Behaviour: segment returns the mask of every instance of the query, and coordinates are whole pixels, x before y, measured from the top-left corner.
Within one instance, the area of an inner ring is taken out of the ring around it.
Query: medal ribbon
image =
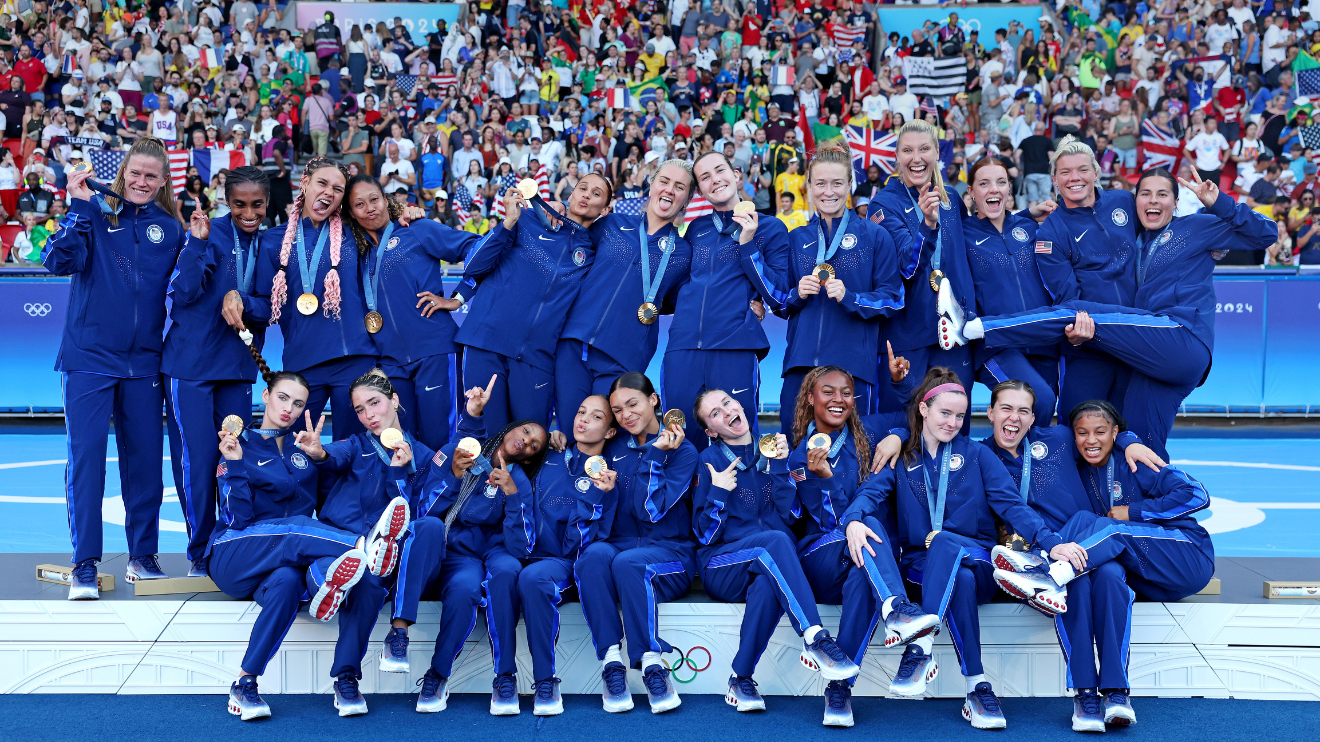
[[[253,238],[246,263],[238,235],[240,230],[234,223],[234,250],[239,291],[244,294],[250,293],[257,261],[257,249],[258,237]]]
[[[375,251],[375,269],[373,269],[371,260],[364,261],[363,270],[367,273],[363,282],[364,297],[369,311],[377,311],[377,294],[382,271],[381,266],[383,258],[383,253],[387,248],[389,240],[395,227],[395,223],[389,222],[381,236]]]
[[[848,225],[851,210],[845,208],[841,221],[835,233],[832,241],[827,245],[822,227],[823,220],[818,217],[817,228],[818,238],[816,263],[821,264],[833,258],[839,248]]]
[[[940,269],[942,250],[944,242],[943,238],[944,234],[944,230],[937,224],[937,236],[936,245],[930,259],[930,266],[932,271]],[[908,194],[913,204],[914,208],[918,213],[918,221],[924,220],[924,214],[921,210],[916,199],[909,189]],[[942,221],[942,217],[938,221]]]
[[[1138,262],[1137,271],[1137,276],[1139,285],[1144,283],[1146,273],[1157,249],[1157,240],[1160,235],[1155,235],[1149,238],[1149,246],[1144,249],[1139,249],[1137,255]]]
[[[329,228],[327,224],[322,227],[313,253],[309,262],[307,261],[302,220],[300,219],[297,225],[297,257],[301,280],[303,285],[304,293],[313,293],[314,281],[319,263],[329,236]]]
[[[932,488],[928,472],[928,467],[924,451],[924,442],[923,440],[922,469],[927,495],[931,526],[932,530],[937,531],[942,530],[947,492],[950,461],[951,457],[952,441],[947,444],[941,457],[939,480],[936,500],[932,502],[930,496]]]
[[[1031,448],[1029,436],[1024,436],[1023,443],[1023,464],[1020,485],[1020,494],[1024,504],[1028,502],[1031,474],[1032,461]]]
[[[645,303],[653,303],[663,279],[670,258],[674,251],[671,242],[672,238],[668,236],[660,238],[659,242],[662,255],[653,281],[652,282],[649,255],[649,237],[647,231],[648,216],[643,215],[638,229],[640,245],[642,284]]]
[[[838,439],[833,441],[828,454],[828,458],[833,459],[839,454],[848,436],[848,429],[846,425],[840,430]],[[817,431],[813,421],[809,426],[806,437],[809,439]]]
[[[276,438],[281,437],[287,434],[289,429],[273,429],[249,428],[244,430],[243,437],[246,438],[248,432],[254,433],[264,438]]]
[[[388,450],[379,442],[379,438],[372,434],[368,433],[368,437],[372,443],[378,455],[388,468],[390,466],[393,456],[392,452]],[[407,468],[410,475],[416,472],[416,459],[410,461]],[[404,438],[412,446],[411,437],[405,431]]]
[[[713,222],[716,229],[720,234],[726,234],[732,237],[736,242],[739,238],[741,233],[741,228],[736,222],[732,222],[732,228],[729,232],[725,232],[723,220],[717,212],[712,211]]]
[[[737,461],[736,468],[740,471],[747,471],[748,465],[740,460],[721,438],[719,444],[721,451],[730,463]],[[761,454],[758,448],[753,448],[756,452],[755,464],[757,471],[764,473],[768,472],[769,466],[769,460]]]

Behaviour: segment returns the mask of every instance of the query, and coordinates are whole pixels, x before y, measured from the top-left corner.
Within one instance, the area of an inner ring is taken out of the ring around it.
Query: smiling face
[[[693,171],[699,192],[705,198],[718,210],[729,210],[739,201],[738,177],[727,159],[722,155],[707,155],[702,157],[694,164]]]
[[[389,221],[389,213],[388,204],[382,191],[377,185],[367,182],[360,182],[354,186],[349,196],[349,202],[350,212],[354,220],[365,229],[373,231],[378,231],[385,228]]]
[[[1061,195],[1065,206],[1069,208],[1078,208],[1093,205],[1095,198],[1095,186],[1097,175],[1092,156],[1085,154],[1071,154],[1059,157],[1056,161],[1053,181]]]
[[[1010,451],[1015,450],[1026,433],[1034,423],[1033,397],[1025,391],[1016,389],[1005,389],[999,393],[994,403],[987,411],[987,416],[993,427],[995,441],[1001,447]]]
[[[653,428],[659,429],[659,422],[656,415],[656,407],[660,402],[657,394],[646,395],[640,390],[619,387],[610,396],[610,404],[611,410],[620,426],[631,435],[638,436]]]
[[[534,423],[527,423],[511,430],[506,433],[501,446],[496,453],[502,463],[515,463],[528,461],[537,455],[545,447],[547,439],[547,433],[541,425]]]
[[[986,165],[977,170],[971,188],[973,199],[980,215],[992,220],[998,219],[1004,214],[1006,201],[1011,189],[1011,183],[1004,167],[1000,165]]]
[[[661,168],[651,186],[647,208],[650,215],[664,222],[673,221],[686,206],[690,195],[692,178],[685,168],[672,164]]]
[[[262,392],[262,400],[266,410],[262,427],[275,428],[288,428],[302,416],[309,393],[308,388],[291,379],[282,379]]]
[[[835,371],[824,375],[817,380],[811,392],[811,400],[816,427],[823,432],[831,432],[841,429],[846,422],[854,406],[854,392],[853,387],[847,376],[841,372]]]
[[[586,398],[579,407],[574,419],[573,426],[574,438],[580,443],[591,445],[602,442],[614,436],[617,431],[608,401],[603,395],[593,395]]]
[[[1118,430],[1117,426],[1104,415],[1098,412],[1089,412],[1079,417],[1073,427],[1075,446],[1089,465],[1098,466],[1105,463],[1113,449]]]
[[[747,416],[741,404],[723,391],[716,391],[703,396],[696,412],[698,419],[702,421],[709,436],[731,442],[739,440],[751,432]]]
[[[146,205],[155,199],[159,191],[166,181],[165,166],[160,160],[147,155],[135,154],[128,161],[123,170],[125,199],[138,206]]]
[[[938,160],[938,147],[929,134],[911,132],[899,137],[896,155],[898,168],[906,185],[919,188],[930,182]]]
[[[610,199],[610,191],[605,180],[599,176],[593,174],[581,179],[571,193],[568,199],[568,214],[580,223],[587,224],[599,217],[609,203]]]
[[[368,387],[360,387],[351,393],[351,402],[359,420],[368,431],[378,436],[387,428],[399,428],[397,405],[399,401],[397,394],[387,398],[381,391]]]
[[[809,200],[823,216],[833,218],[842,214],[847,205],[847,200],[851,190],[851,168],[838,163],[825,163],[811,166],[807,188]]]
[[[318,224],[331,216],[334,211],[339,208],[343,199],[346,181],[343,175],[335,166],[324,166],[303,175],[302,184],[304,199],[303,216],[308,217]]]
[[[239,229],[250,234],[255,233],[266,216],[268,198],[263,188],[255,183],[238,183],[228,190],[227,202],[230,208],[233,222]]]
[[[923,433],[943,443],[947,443],[960,433],[968,407],[968,399],[966,395],[958,392],[944,392],[919,405],[919,411],[924,419]]]
[[[1167,178],[1160,176],[1147,176],[1139,182],[1136,198],[1136,207],[1139,218],[1144,228],[1149,231],[1160,231],[1172,220],[1178,193],[1177,186]]]

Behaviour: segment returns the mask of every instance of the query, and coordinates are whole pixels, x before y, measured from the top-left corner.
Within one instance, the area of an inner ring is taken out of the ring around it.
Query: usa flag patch
[[[224,477],[227,473],[227,465],[225,461],[221,461],[217,467],[216,474],[217,478]]]
[[[440,451],[437,451],[433,458],[433,463],[437,466],[442,466],[447,460],[447,455]]]
[[[792,470],[789,472],[792,479],[796,482],[804,482],[806,477],[806,472],[805,468],[798,468]]]
[[[1052,241],[1036,241],[1034,251],[1037,254],[1052,254]]]

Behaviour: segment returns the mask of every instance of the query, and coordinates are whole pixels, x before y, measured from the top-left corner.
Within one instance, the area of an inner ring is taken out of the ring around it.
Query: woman
[[[1137,168],[1137,148],[1140,131],[1140,120],[1132,112],[1132,105],[1130,99],[1122,99],[1119,104],[1119,113],[1111,119],[1107,128],[1107,133],[1120,165],[1119,176]]]
[[[65,479],[74,568],[69,599],[98,599],[97,565],[102,556],[102,512],[109,417],[113,416],[120,449],[119,465],[128,547],[127,581],[166,578],[157,561],[159,512],[162,500],[161,462],[163,454],[161,367],[167,286],[186,236],[174,210],[167,152],[159,139],[142,138],[131,145],[110,188],[120,197],[95,196],[86,183],[92,170],[69,172],[67,188],[72,207],[48,241],[41,259],[51,275],[70,276],[70,307],[55,368],[61,372],[69,453]],[[132,235],[132,260],[116,251]]]
[[[458,423],[460,387],[454,338],[458,328],[449,312],[461,306],[456,300],[443,298],[443,262],[458,264],[477,241],[477,235],[450,229],[426,219],[413,220],[405,229],[398,222],[404,207],[385,196],[378,181],[368,174],[349,179],[344,208],[362,259],[362,287],[367,306],[366,327],[375,337],[382,359],[382,366],[400,397],[403,426],[429,447],[439,451],[449,440]]]
[[[13,151],[6,147],[0,153],[0,191],[21,189],[22,175],[15,163]],[[7,212],[12,211],[12,209],[5,207]]]
[[[765,704],[752,677],[757,661],[766,649],[782,614],[787,613],[794,630],[805,640],[800,661],[830,681],[843,681],[855,677],[860,669],[821,626],[816,600],[797,556],[791,526],[802,512],[794,481],[787,468],[790,446],[784,433],[773,437],[772,452],[765,451],[766,440],[755,443],[745,410],[723,390],[705,390],[696,400],[693,413],[714,443],[700,454],[693,500],[693,529],[700,543],[696,559],[705,591],[716,600],[746,603],[737,652],[734,657],[725,700],[739,711],[765,710]]]
[[[3,114],[5,121],[4,134],[5,138],[15,138],[19,136],[27,113],[34,104],[29,92],[24,90],[24,83],[21,76],[15,75],[10,78],[9,89],[0,93],[0,114]],[[35,118],[40,119],[39,115]]]
[[[347,64],[351,78],[354,92],[364,90],[364,79],[367,67],[367,44],[359,25],[354,23],[350,31],[350,36],[346,44]]]
[[[864,414],[875,412],[879,327],[880,319],[903,309],[904,297],[893,240],[887,231],[869,220],[854,218],[847,202],[855,186],[849,146],[838,141],[822,143],[806,167],[806,195],[816,214],[805,228],[788,233],[790,246],[784,266],[776,266],[782,285],[796,285],[789,291],[786,312],[789,324],[779,409],[793,410],[806,374],[814,367],[838,364],[862,382],[853,387],[859,409]]]
[[[204,192],[203,185],[199,177],[194,175],[188,177],[185,183],[185,188],[176,199],[176,209],[182,221],[189,221],[194,211],[201,211],[204,215],[210,208],[209,200]]]
[[[294,372],[272,373],[261,364],[267,387],[262,394],[265,411],[262,425],[237,432],[221,429],[219,451],[224,460],[217,471],[222,490],[221,519],[208,539],[204,560],[217,587],[232,598],[250,598],[260,606],[237,679],[230,688],[228,711],[245,721],[270,716],[270,708],[260,697],[257,681],[278,650],[297,613],[301,601],[310,596],[309,615],[326,623],[337,613],[346,596],[368,570],[377,575],[388,575],[395,565],[379,559],[402,534],[408,506],[404,500],[396,497],[367,535],[337,529],[313,518],[318,496],[317,468],[309,465],[301,440],[286,442],[287,430],[299,419],[309,392],[304,379]]]
[[[464,346],[463,377],[481,380],[495,374],[499,377],[490,408],[486,410],[488,427],[499,430],[512,419],[529,418],[548,428],[553,406],[554,353],[567,313],[594,258],[589,228],[613,198],[612,187],[602,176],[590,175],[583,177],[571,195],[564,216],[548,209],[538,195],[530,204],[516,187],[507,190],[504,197],[505,217],[465,260],[465,273],[454,297],[464,302],[475,294],[469,315],[455,339]],[[519,219],[525,209],[533,210],[526,219]]]
[[[379,350],[363,321],[368,312],[360,283],[358,248],[351,232],[343,225],[340,210],[347,178],[339,165],[326,157],[313,158],[303,170],[299,194],[293,204],[294,221],[267,230],[262,238],[255,293],[270,301],[270,325],[279,324],[284,342],[283,369],[301,372],[311,385],[308,412],[320,416],[328,401],[337,412],[332,421],[335,441],[361,431],[361,424],[346,412],[352,408],[349,385],[376,365]]]
[[[461,185],[467,189],[469,194],[476,195],[484,193],[487,185],[489,181],[482,174],[483,169],[480,161],[473,160],[468,163],[468,171],[465,176],[458,180],[457,184]]]
[[[684,161],[670,160],[663,162],[650,188],[645,213],[641,219],[615,214],[606,215],[591,229],[596,258],[582,281],[585,289],[579,292],[568,312],[554,356],[554,387],[560,429],[571,439],[571,429],[564,423],[574,418],[576,409],[562,402],[607,393],[613,381],[626,372],[644,372],[656,350],[659,337],[659,317],[665,307],[672,307],[680,285],[688,278],[692,255],[690,244],[680,236],[673,223],[682,214],[691,196],[692,179],[689,167]]]
[[[232,213],[213,222],[200,216],[192,222],[190,243],[180,254],[166,295],[171,299],[170,327],[165,339],[161,368],[163,376],[172,470],[188,532],[188,557],[193,564],[188,576],[206,576],[204,552],[215,524],[216,488],[214,473],[220,453],[214,449],[215,432],[230,415],[250,421],[252,392],[258,369],[248,349],[261,350],[270,306],[252,297],[258,255],[259,229],[266,216],[270,184],[259,169],[247,166],[228,172],[225,186]]]
[[[881,333],[897,355],[908,359],[913,379],[922,379],[929,367],[944,366],[956,372],[966,388],[975,380],[970,355],[965,348],[942,349],[937,340],[937,321],[942,314],[960,315],[975,308],[975,294],[961,227],[966,211],[956,191],[945,185],[939,162],[939,144],[933,126],[914,120],[899,127],[896,148],[898,178],[892,178],[872,200],[870,210],[880,209],[886,217],[879,224],[889,232],[895,244],[904,285],[904,308],[893,314]],[[908,408],[912,382],[879,385],[879,411],[898,411]]]
[[[967,695],[961,714],[977,729],[1005,728],[1006,724],[998,699],[984,673],[981,658],[978,606],[989,601],[995,593],[989,549],[995,545],[994,515],[998,515],[1058,559],[1082,559],[1078,545],[1065,543],[1023,502],[1002,466],[985,446],[959,434],[969,407],[968,395],[955,373],[939,366],[929,369],[909,409],[909,435],[899,468],[882,468],[863,485],[843,516],[850,553],[855,561],[873,536],[863,518],[889,511],[897,514],[896,539],[902,550],[902,569],[909,581],[922,586],[922,610],[947,622],[959,658]],[[931,651],[933,642],[928,634],[908,645],[890,687],[893,692],[906,696],[920,696],[938,671]]]
[[[809,517],[796,549],[805,575],[818,602],[842,606],[838,643],[843,655],[860,667],[875,627],[883,619],[887,646],[905,644],[938,630],[939,619],[927,615],[907,601],[893,546],[867,550],[866,557],[856,553],[850,567],[840,517],[855,499],[860,485],[874,472],[894,466],[908,432],[902,412],[861,417],[854,402],[855,379],[837,366],[820,366],[808,372],[793,406],[792,433],[800,442],[790,455],[788,467],[797,482],[797,497]],[[824,725],[852,727],[851,680],[833,680],[826,685]],[[891,514],[877,513],[866,519],[872,539],[883,546],[894,528]],[[820,435],[827,441],[813,442]]]
[[[967,178],[974,213],[963,220],[964,246],[975,287],[978,315],[998,315],[1050,307],[1051,298],[1040,277],[1035,261],[1037,223],[1021,214],[1010,213],[1006,207],[1013,183],[1002,161],[985,157],[972,166]],[[1024,350],[1002,350],[996,353],[987,352],[982,343],[973,343],[972,353],[976,379],[989,388],[1012,379],[1027,381],[1036,392],[1035,416],[1047,425],[1054,415],[1059,375],[1058,344],[1045,344]],[[1046,208],[1053,209],[1053,202],[1045,201]]]
[[[1064,302],[1055,309],[971,320],[960,334],[955,323],[941,318],[941,335],[947,330],[950,338],[985,339],[986,348],[1020,347],[1067,340],[1076,346],[1091,340],[1094,347],[1132,369],[1122,404],[1133,432],[1162,458],[1168,460],[1165,444],[1181,402],[1206,378],[1213,353],[1216,302],[1212,279],[1215,252],[1233,249],[1265,250],[1278,239],[1275,221],[1220,193],[1215,183],[1202,180],[1193,170],[1194,182],[1177,179],[1161,168],[1147,171],[1137,183],[1136,209],[1144,229],[1128,279],[1138,287],[1132,307],[1075,300]],[[1205,208],[1201,213],[1174,218],[1179,184],[1195,193]]]
[[[658,603],[673,601],[686,593],[696,572],[695,550],[691,540],[690,485],[697,468],[697,451],[685,438],[682,425],[676,422],[662,427],[658,396],[646,375],[631,371],[615,380],[609,392],[610,410],[627,435],[616,437],[606,448],[606,456],[616,473],[617,506],[607,539],[592,542],[574,563],[574,574],[584,615],[602,668],[604,710],[615,714],[634,708],[628,685],[626,667],[640,665],[652,713],[661,713],[681,705],[662,655],[673,649],[657,632]],[[629,662],[625,666],[619,646],[627,631]]]

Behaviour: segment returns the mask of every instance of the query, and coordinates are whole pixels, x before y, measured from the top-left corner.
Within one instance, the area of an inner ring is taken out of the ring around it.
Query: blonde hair
[[[293,204],[295,216],[287,223],[279,255],[279,267],[273,280],[271,296],[271,312],[270,325],[278,324],[281,314],[281,310],[287,299],[287,267],[292,247],[298,231],[301,227],[306,191],[312,172],[327,167],[335,167],[342,176],[344,172],[342,165],[323,156],[313,158],[305,167],[302,175],[300,191]],[[339,209],[334,209],[328,220],[331,266],[324,279],[323,317],[339,321],[341,293],[338,271],[343,239],[343,225]]]
[[[125,155],[115,179],[110,187],[115,193],[122,194],[126,192],[125,172],[133,156],[142,156],[154,159],[161,163],[162,176],[164,181],[157,192],[154,200],[158,206],[171,216],[178,219],[172,184],[172,179],[167,151],[163,141],[153,137],[144,137],[136,140]],[[123,202],[122,198],[105,197],[106,204],[116,210]],[[114,228],[119,226],[117,213],[104,215]]]
[[[936,189],[942,205],[947,207],[950,202],[945,189],[945,185],[938,158],[939,140],[934,126],[927,122],[919,119],[914,119],[903,124],[897,133],[896,145],[901,142],[904,136],[911,134],[929,137],[937,152],[937,161],[932,170],[932,187]]]
[[[842,165],[848,174],[848,189],[851,194],[855,187],[855,176],[852,166],[851,150],[842,139],[835,139],[821,143],[807,163],[804,173],[808,203],[814,208],[811,198],[811,190],[810,186],[813,168],[819,165]]]
[[[1050,161],[1050,174],[1052,178],[1055,174],[1057,162],[1063,157],[1077,155],[1083,155],[1087,156],[1094,171],[1099,172],[1099,164],[1091,147],[1084,142],[1077,139],[1071,135],[1066,135],[1056,146],[1054,158]]]

